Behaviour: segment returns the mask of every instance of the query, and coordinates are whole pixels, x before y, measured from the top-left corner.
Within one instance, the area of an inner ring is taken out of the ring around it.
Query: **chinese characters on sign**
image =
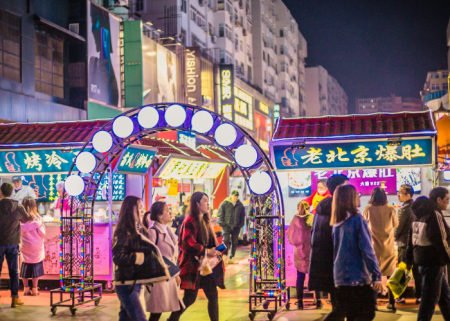
[[[176,179],[215,179],[222,173],[224,169],[227,165],[226,163],[211,163],[203,161],[189,160],[173,158],[162,168],[161,172],[156,174],[159,177],[165,179],[173,178]]]
[[[144,148],[143,147],[129,146],[123,153],[118,166],[118,172],[127,173],[127,172],[131,173],[140,174],[146,174],[149,168],[156,153],[155,151]]]
[[[400,146],[394,145],[388,145],[387,141],[350,142],[317,144],[308,145],[303,149],[294,149],[287,145],[279,145],[273,147],[274,156],[277,169],[286,169],[343,168],[376,167],[381,166],[387,166],[432,165],[433,161],[432,139],[415,139],[411,140],[404,140]]]
[[[234,65],[220,65],[220,70],[221,92],[220,99],[221,103],[222,115],[229,120],[233,121],[233,115],[234,93]]]
[[[68,172],[70,169],[76,156],[80,150],[76,150],[68,152],[62,152],[62,150],[50,150],[38,149],[40,150],[28,151],[10,151],[0,152],[0,173],[30,173],[28,174],[37,173],[47,173]]]
[[[113,186],[112,197],[112,201],[123,201],[125,197],[126,189],[126,181],[125,174],[113,173],[112,180]],[[108,176],[109,175],[105,174],[99,184],[97,190],[96,201],[106,201],[108,197],[109,193],[109,189]],[[94,178],[98,178],[100,174],[94,174]]]
[[[312,179],[312,185],[315,189],[317,182],[322,179],[327,179],[334,174],[345,174],[349,179],[349,184],[353,185],[362,195],[371,195],[372,191],[375,187],[385,187],[385,191],[390,195],[395,195],[397,191],[397,183],[396,168],[381,168],[379,169],[365,168],[364,169],[324,171],[314,171],[311,173]]]

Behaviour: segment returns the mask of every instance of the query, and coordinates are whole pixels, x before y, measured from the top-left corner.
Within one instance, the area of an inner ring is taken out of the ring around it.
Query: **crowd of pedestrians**
[[[415,303],[419,304],[418,321],[431,320],[437,303],[445,320],[450,320],[450,290],[447,280],[446,267],[450,262],[450,230],[441,212],[447,209],[449,201],[449,191],[442,187],[433,188],[428,198],[423,196],[413,202],[414,190],[410,185],[402,185],[397,195],[402,205],[398,211],[388,203],[387,196],[383,188],[378,187],[373,190],[369,203],[361,213],[358,209],[361,205],[360,196],[344,174],[331,175],[326,183],[328,191],[324,191],[322,186],[321,195],[330,194],[316,204],[315,212],[309,213],[310,200],[303,200],[298,205],[298,211],[291,223],[287,232],[288,240],[294,247],[294,261],[297,272],[297,307],[303,310],[303,295],[305,274],[309,273],[308,289],[315,292],[317,308],[322,308],[320,292],[328,292],[333,310],[323,320],[373,320],[378,309],[377,298],[379,294],[388,294],[389,300],[387,308],[396,313],[397,304],[405,303],[405,292],[396,301],[390,289],[382,285],[382,277],[391,278],[400,262],[406,263],[407,269],[412,271],[415,283]]]

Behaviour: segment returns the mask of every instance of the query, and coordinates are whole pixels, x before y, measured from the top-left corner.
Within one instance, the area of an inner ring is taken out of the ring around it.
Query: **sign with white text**
[[[185,52],[186,66],[186,92],[187,100],[188,104],[199,106],[202,105],[201,82],[201,72],[200,51],[200,47],[196,46],[194,47],[187,47]]]
[[[220,94],[221,110],[221,114],[226,118],[233,121],[233,116],[234,94],[234,65],[231,64],[227,65],[220,65]]]

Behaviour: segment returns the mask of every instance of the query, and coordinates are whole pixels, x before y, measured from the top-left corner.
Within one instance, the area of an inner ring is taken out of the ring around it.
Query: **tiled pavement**
[[[12,309],[10,305],[9,291],[1,291],[0,306],[0,321],[16,320],[20,321],[37,320],[41,321],[54,320],[88,320],[103,321],[118,320],[119,302],[115,295],[106,294],[97,308],[91,304],[86,307],[80,307],[75,316],[71,315],[68,309],[59,308],[56,315],[52,316],[49,305],[50,300],[48,292],[41,292],[40,297],[25,297],[26,306]],[[249,268],[247,262],[248,248],[241,248],[237,257],[239,264],[227,265],[226,282],[227,290],[219,290],[219,299],[220,321],[248,321],[248,286]],[[307,305],[303,311],[295,310],[294,299],[291,304],[292,310],[288,311],[283,310],[275,316],[274,320],[283,321],[299,320],[306,321],[321,321],[331,309],[327,304],[323,310],[317,310],[311,305]],[[399,306],[396,315],[386,309],[387,301],[379,300],[379,306],[380,310],[374,320],[389,321],[415,321],[417,317],[417,306],[410,304]],[[205,321],[209,320],[207,312],[207,299],[200,290],[196,303],[188,309],[182,317],[182,321]],[[268,320],[267,313],[257,313],[255,321]],[[437,308],[433,321],[444,320]],[[162,316],[161,320],[166,321],[168,314]]]

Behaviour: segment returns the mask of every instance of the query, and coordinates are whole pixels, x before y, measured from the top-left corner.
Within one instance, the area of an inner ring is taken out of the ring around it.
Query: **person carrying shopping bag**
[[[146,316],[139,299],[142,285],[149,285],[170,280],[170,274],[166,264],[158,248],[154,243],[149,240],[150,235],[147,229],[142,227],[143,203],[140,198],[133,196],[127,196],[122,203],[116,230],[114,234],[113,242],[112,255],[115,266],[115,278],[114,282],[117,295],[120,301],[119,321],[147,321]]]
[[[178,257],[178,238],[172,230],[169,225],[172,221],[172,214],[169,210],[165,202],[154,202],[149,212],[145,213],[143,220],[143,224],[145,228],[149,229],[150,239],[158,248],[164,258],[168,259],[176,265]],[[144,287],[144,294],[146,305],[146,310],[151,313],[148,321],[158,321],[162,313],[178,311],[184,307],[184,303],[180,302],[179,296],[181,280],[179,275],[175,275],[168,281]],[[150,229],[148,219],[154,222]]]
[[[309,272],[311,247],[310,243],[311,235],[311,228],[313,221],[313,215],[309,213],[310,207],[306,202],[302,201],[297,204],[298,212],[294,217],[287,231],[287,236],[290,244],[295,246],[294,255],[294,264],[297,270],[297,280],[296,284],[297,296],[297,306],[301,311],[303,308],[303,292],[306,273]],[[317,309],[322,309],[321,292],[316,291],[316,305]]]

